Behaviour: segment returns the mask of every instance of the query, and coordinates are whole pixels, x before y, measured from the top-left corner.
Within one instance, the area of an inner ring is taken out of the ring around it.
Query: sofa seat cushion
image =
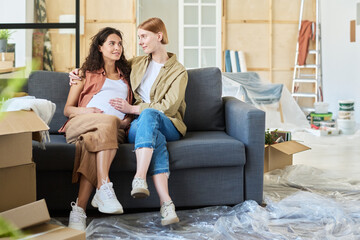
[[[39,148],[39,143],[33,140],[33,155],[34,161],[37,165],[37,171],[72,171],[73,169],[75,153],[75,144],[68,144],[64,136],[56,134],[50,134],[50,142],[45,145],[46,149],[44,150]],[[134,152],[133,153],[134,145],[132,144],[121,144],[118,150],[114,160],[112,164],[111,169],[115,169],[118,171],[130,171],[128,170],[135,171],[136,167],[136,160]]]
[[[170,158],[170,171],[175,170],[197,168],[243,166],[245,163],[245,148],[243,143],[226,134],[224,131],[200,131],[198,132],[187,132],[185,136],[179,141],[168,142],[168,147]],[[136,171],[136,162],[133,144],[123,144],[120,145],[113,163],[111,167],[112,171]]]
[[[188,132],[184,138],[179,141],[171,142],[168,143],[168,147],[170,155],[170,169],[173,170],[195,168],[220,167],[243,166],[245,163],[245,147],[243,143],[228,135],[222,131],[200,131],[196,132]]]
[[[169,142],[168,146],[170,157],[170,170],[175,170],[195,168],[222,167],[243,166],[245,163],[245,148],[243,143],[226,134],[224,131],[200,131],[198,132],[188,132],[185,137],[179,141]],[[73,162],[75,154],[75,145],[66,143],[64,135],[51,135],[51,142],[46,144],[46,151],[35,147],[34,150],[34,160],[37,164],[37,169],[40,171],[44,170],[49,171],[56,171],[61,170],[72,171],[73,167]],[[119,146],[117,153],[111,167],[111,171],[121,172],[122,171],[131,171],[135,172],[136,168],[136,160],[134,151],[134,145],[126,143]],[[38,143],[34,142],[35,146]]]
[[[39,148],[39,143],[33,140],[33,160],[36,164],[37,171],[53,171],[72,170],[73,168],[75,152],[75,145],[69,144],[66,143],[66,138],[62,135],[58,135],[50,134],[50,142],[45,144],[45,150]]]

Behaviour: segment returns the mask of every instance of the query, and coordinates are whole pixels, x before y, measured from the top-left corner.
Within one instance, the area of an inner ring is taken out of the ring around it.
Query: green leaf
[[[17,229],[3,218],[0,215],[0,238],[7,237],[9,237],[17,239],[21,237],[23,237],[23,235],[21,231]]]

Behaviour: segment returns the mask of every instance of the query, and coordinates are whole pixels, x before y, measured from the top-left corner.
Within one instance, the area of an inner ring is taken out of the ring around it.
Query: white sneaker
[[[101,189],[96,189],[96,192],[92,200],[91,205],[99,210],[100,212],[110,214],[122,214],[123,212],[123,208],[116,196],[113,187],[113,183],[111,182],[107,182],[106,180],[102,180],[103,185],[99,188]]]
[[[179,222],[179,219],[175,211],[175,206],[172,201],[168,201],[170,202],[164,202],[161,207],[160,211],[161,215],[161,223],[163,226]]]
[[[77,199],[75,204],[75,202],[71,202],[72,210],[70,213],[69,222],[68,227],[79,230],[84,231],[85,231],[86,227],[86,219],[87,217],[82,207],[77,206]]]
[[[148,186],[145,179],[139,178],[137,177],[133,179],[132,183],[132,187],[131,196],[134,198],[145,198],[149,196],[150,194],[149,189],[148,191]]]

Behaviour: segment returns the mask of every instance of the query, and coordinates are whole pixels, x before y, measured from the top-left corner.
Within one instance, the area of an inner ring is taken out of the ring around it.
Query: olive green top
[[[164,113],[169,118],[180,133],[184,136],[186,132],[186,126],[183,121],[186,107],[185,98],[185,94],[188,78],[187,72],[183,65],[178,62],[175,54],[168,53],[169,58],[161,69],[150,91],[150,103],[144,103],[137,91],[148,66],[151,60],[151,55],[135,57],[129,61],[132,69],[130,77],[131,83],[131,87],[134,93],[135,105],[140,105],[140,113],[147,108],[151,108],[156,109]]]

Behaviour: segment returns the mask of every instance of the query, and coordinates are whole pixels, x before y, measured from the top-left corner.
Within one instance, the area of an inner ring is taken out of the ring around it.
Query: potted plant
[[[13,33],[13,32],[7,29],[0,29],[0,52],[6,52],[8,39],[10,38]]]
[[[278,137],[278,132],[277,134],[278,129],[275,130],[271,132],[268,128],[265,132],[265,144],[267,145],[271,145],[277,143],[276,141],[279,136]]]

